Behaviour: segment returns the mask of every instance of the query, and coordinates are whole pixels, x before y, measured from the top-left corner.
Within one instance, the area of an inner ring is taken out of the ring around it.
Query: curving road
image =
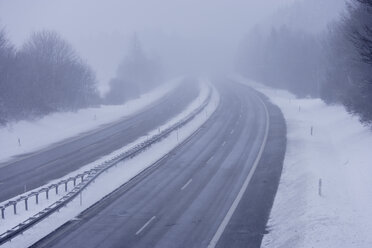
[[[4,201],[19,194],[23,193],[25,189],[30,190],[41,186],[47,183],[51,180],[59,178],[85,165],[94,161],[107,154],[128,144],[137,138],[145,135],[150,131],[166,122],[179,113],[197,96],[198,92],[195,82],[189,81],[181,85],[151,106],[136,114],[120,120],[114,123],[100,127],[100,128],[61,142],[41,151],[25,155],[6,163],[0,164],[0,202]]]
[[[285,148],[285,125],[280,110],[271,104],[262,96],[250,88],[226,80],[217,86],[221,95],[221,102],[215,113],[199,131],[186,142],[171,152],[171,156],[166,157],[138,176],[83,213],[76,219],[71,221],[34,245],[36,247],[185,247],[208,247],[214,240],[216,247],[259,247],[279,181]],[[259,162],[246,190],[242,189],[255,162]],[[261,160],[256,159],[263,147]],[[229,210],[233,214],[227,218]],[[263,143],[266,137],[268,142]]]

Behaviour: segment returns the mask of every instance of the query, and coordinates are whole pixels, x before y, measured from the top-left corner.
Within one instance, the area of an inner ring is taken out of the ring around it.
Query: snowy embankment
[[[104,157],[99,160],[85,166],[79,170],[69,174],[66,178],[92,168],[127,150],[128,150],[152,136],[173,125],[187,116],[200,106],[208,96],[210,88],[212,91],[212,96],[210,101],[206,108],[188,123],[159,142],[154,144],[143,152],[131,159],[120,162],[114,167],[99,176],[94,183],[88,186],[84,191],[81,198],[76,198],[65,207],[50,216],[10,242],[4,244],[3,247],[27,247],[65,223],[74,218],[80,213],[129,180],[161,158],[189,137],[204,124],[214,112],[219,102],[219,96],[216,90],[207,82],[204,80],[202,81],[199,95],[185,110],[165,124],[159,127],[154,127],[154,130],[147,135],[120,149]],[[41,206],[45,207],[48,203],[41,203],[45,205],[30,205],[31,211],[25,211],[15,216],[11,214],[6,223],[0,221],[0,230],[6,230],[12,227],[16,224],[32,215],[33,212],[42,210]]]
[[[319,99],[298,99],[288,92],[281,90],[276,90],[256,84],[249,84],[269,97],[272,102],[281,108],[287,123],[287,148],[281,180],[269,221],[269,234],[264,236],[262,247],[269,248],[287,247],[306,248],[323,248],[340,247],[367,248],[372,247],[372,133],[370,128],[364,126],[359,122],[357,117],[349,115],[342,106],[329,106]]]
[[[134,114],[144,109],[163,97],[177,86],[181,78],[166,83],[160,86],[156,89],[148,93],[141,95],[139,98],[131,100],[122,105],[102,105],[99,107],[81,109],[75,112],[63,112],[51,114],[34,121],[20,121],[16,123],[11,123],[4,127],[0,128],[0,162],[5,162],[15,156],[40,150],[53,144],[89,131],[96,129],[103,125],[111,123]]]

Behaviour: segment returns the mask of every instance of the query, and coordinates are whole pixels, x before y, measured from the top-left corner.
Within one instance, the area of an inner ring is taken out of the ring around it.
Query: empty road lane
[[[80,215],[76,220],[72,220],[36,244],[35,247],[185,247],[259,247],[280,176],[285,148],[285,125],[280,111],[262,96],[248,87],[226,80],[217,85],[222,100],[215,113],[192,138],[177,148],[151,168],[138,176]]]
[[[155,103],[151,106],[136,114],[84,134],[67,140],[41,151],[26,155],[4,164],[0,164],[0,202],[8,199],[24,192],[25,188],[31,190],[37,187],[41,186],[54,179],[59,178],[81,167],[98,159],[103,156],[132,142],[137,138],[144,135],[158,126],[164,124],[170,119],[182,111],[198,94],[197,86],[195,82],[190,81],[190,83],[181,85],[162,99]]]

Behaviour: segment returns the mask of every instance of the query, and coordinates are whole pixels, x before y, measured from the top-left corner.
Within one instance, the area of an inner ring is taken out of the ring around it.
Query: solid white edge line
[[[253,166],[243,184],[243,185],[234,201],[216,232],[212,239],[211,240],[208,246],[208,248],[214,248],[217,244],[232,216],[235,211],[249,184],[258,165],[260,160],[267,141],[269,129],[269,115],[268,110],[265,104],[262,99],[258,96],[256,96],[260,101],[263,105],[266,113],[266,122],[265,135],[258,154],[254,162]]]
[[[188,180],[188,182],[180,189],[183,190],[192,182],[192,179]]]
[[[156,216],[154,216],[144,224],[135,234],[138,235],[156,218]]]
[[[214,155],[212,155],[207,161],[207,163],[214,158]]]

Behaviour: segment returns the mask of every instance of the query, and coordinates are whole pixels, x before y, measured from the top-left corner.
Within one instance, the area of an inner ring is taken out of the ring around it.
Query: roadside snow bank
[[[139,98],[131,100],[122,105],[102,105],[96,108],[88,108],[79,110],[75,112],[64,112],[51,114],[35,121],[20,121],[16,123],[12,123],[5,127],[0,128],[0,163],[5,162],[15,156],[36,151],[55,143],[95,129],[102,125],[110,123],[131,115],[147,107],[156,101],[160,99],[173,90],[179,84],[180,78],[164,84],[156,89],[148,93],[141,95]],[[20,144],[17,142],[19,138]]]
[[[372,131],[360,123],[357,118],[348,114],[342,106],[329,106],[319,99],[297,99],[291,94],[286,91],[273,89],[254,83],[249,84],[269,97],[271,101],[281,108],[287,123],[287,148],[281,180],[269,221],[269,234],[264,236],[262,247],[269,248],[288,247],[321,248],[340,247],[367,248],[372,247],[372,138]],[[319,195],[319,183],[321,179],[321,195]],[[313,127],[313,135],[311,135],[311,127]]]
[[[78,215],[83,211],[88,208],[144,170],[169,152],[189,137],[205,123],[214,112],[218,105],[219,101],[219,96],[216,90],[212,86],[212,96],[210,101],[203,111],[196,116],[192,120],[177,131],[172,132],[171,134],[159,142],[154,144],[143,152],[131,159],[120,162],[114,167],[102,174],[82,192],[82,205],[80,205],[80,197],[76,198],[65,207],[50,216],[46,219],[12,240],[11,242],[4,243],[2,247],[28,247],[57,228]],[[160,131],[173,125],[190,114],[194,110],[200,106],[208,96],[210,85],[208,81],[203,80],[201,86],[199,95],[194,101],[190,103],[186,109],[167,123],[155,129],[146,136],[142,137],[130,144],[97,161],[87,165],[65,177],[67,178],[80,172],[91,168],[120,153],[131,148],[149,137],[156,134]],[[12,227],[21,218],[18,216],[11,218],[7,223],[3,223],[2,229],[6,230]],[[23,219],[28,218],[29,214],[23,211]]]

